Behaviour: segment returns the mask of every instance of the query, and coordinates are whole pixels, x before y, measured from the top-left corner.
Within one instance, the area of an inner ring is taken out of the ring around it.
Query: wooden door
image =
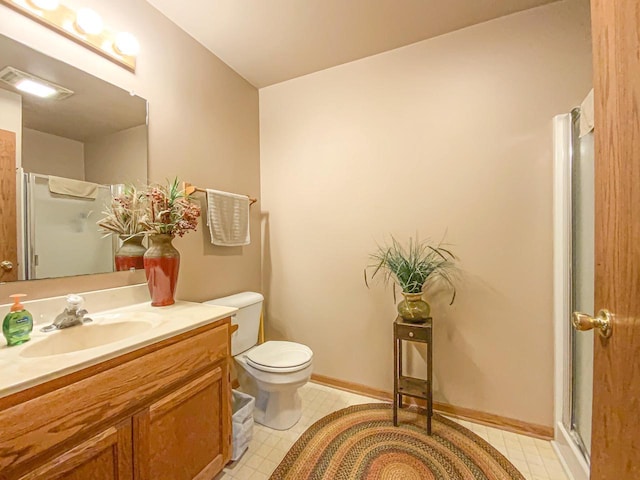
[[[0,130],[0,262],[11,262],[12,268],[8,270],[0,267],[0,282],[13,281],[17,280],[17,226],[16,203],[16,136],[15,132]]]
[[[640,3],[636,0],[591,0],[594,59],[596,188],[596,238],[595,309],[607,309],[614,315],[612,336],[607,340],[596,334],[594,358],[594,392],[591,467],[591,480],[640,480],[640,369],[640,30]]]
[[[70,449],[61,455],[41,465],[23,476],[18,480],[88,480],[133,480],[132,451],[132,423],[130,419],[117,426],[113,426],[84,442]]]
[[[226,361],[223,364],[170,393],[151,405],[147,410],[134,417],[134,442],[135,448],[134,467],[136,480],[196,480],[212,479],[224,466],[230,458],[230,417],[228,369]]]

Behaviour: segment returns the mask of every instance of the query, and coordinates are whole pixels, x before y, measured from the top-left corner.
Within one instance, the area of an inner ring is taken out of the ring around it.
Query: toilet
[[[286,341],[269,341],[257,346],[260,326],[260,320],[264,298],[261,294],[253,292],[244,292],[233,295],[204,302],[206,304],[235,307],[239,309],[232,318],[232,324],[238,324],[238,330],[232,334],[231,349],[235,362],[241,389],[256,399],[254,414],[254,420],[262,425],[278,430],[286,430],[294,426],[301,417],[301,398],[297,390],[309,381],[312,371],[313,351],[305,345]]]

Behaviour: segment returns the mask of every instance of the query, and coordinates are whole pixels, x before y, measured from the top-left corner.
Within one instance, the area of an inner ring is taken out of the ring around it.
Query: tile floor
[[[282,432],[269,429],[255,423],[252,439],[248,449],[239,461],[230,464],[214,480],[265,480],[270,476],[292,445],[305,430],[316,421],[332,412],[352,405],[378,401],[367,397],[350,393],[309,382],[300,391],[303,403],[303,414],[301,419],[292,429]],[[522,473],[527,480],[568,480],[550,442],[468,422],[459,419],[459,423],[468,428],[486,440],[510,460]]]

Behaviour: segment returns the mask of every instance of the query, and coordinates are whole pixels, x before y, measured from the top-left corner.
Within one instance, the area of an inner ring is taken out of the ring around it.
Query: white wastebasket
[[[237,461],[247,449],[252,436],[253,426],[254,422],[253,418],[253,414],[255,403],[254,397],[236,390],[232,390],[232,397],[232,460]]]

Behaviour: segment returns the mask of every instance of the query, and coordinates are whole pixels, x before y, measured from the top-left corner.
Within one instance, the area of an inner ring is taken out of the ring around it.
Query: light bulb
[[[114,43],[114,50],[118,53],[122,55],[129,56],[136,56],[140,50],[140,46],[138,41],[135,36],[130,33],[126,32],[121,32],[116,35]]]
[[[103,31],[103,22],[99,14],[92,10],[87,8],[81,8],[76,15],[75,27],[80,33],[92,35],[97,35]]]
[[[15,87],[20,90],[24,92],[32,94],[42,98],[47,98],[52,96],[56,94],[56,90],[49,86],[35,81],[30,79],[24,79],[16,83]]]
[[[40,10],[51,11],[56,10],[59,6],[59,0],[26,0],[30,5]]]

